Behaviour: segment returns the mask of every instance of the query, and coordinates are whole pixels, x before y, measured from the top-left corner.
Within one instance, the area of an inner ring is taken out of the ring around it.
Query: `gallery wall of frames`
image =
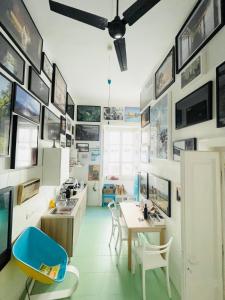
[[[177,34],[168,46],[168,50],[149,75],[141,91],[140,103],[141,117],[141,190],[143,199],[150,199],[161,209],[166,219],[168,236],[174,235],[176,247],[172,248],[172,257],[176,257],[176,261],[171,262],[171,277],[178,291],[182,289],[179,275],[181,271],[181,224],[180,201],[182,201],[182,191],[180,185],[180,157],[181,151],[190,150],[202,150],[203,141],[217,137],[223,139],[225,134],[225,50],[220,48],[225,42],[225,8],[224,1],[218,0],[202,0],[196,2],[195,6],[184,22]]]

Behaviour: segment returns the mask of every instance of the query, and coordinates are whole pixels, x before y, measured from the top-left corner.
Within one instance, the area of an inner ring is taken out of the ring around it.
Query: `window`
[[[103,174],[104,178],[114,176],[121,178],[130,178],[134,176],[138,171],[138,166],[140,157],[140,129],[136,127],[106,126],[104,128],[104,143],[103,166]]]

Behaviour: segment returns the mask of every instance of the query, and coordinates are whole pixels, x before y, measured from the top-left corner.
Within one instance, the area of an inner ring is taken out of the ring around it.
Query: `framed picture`
[[[89,141],[99,141],[100,137],[100,126],[98,125],[93,125],[77,124],[76,127],[76,140]]]
[[[90,151],[90,161],[93,163],[100,163],[101,155],[101,153],[100,148],[91,148]]]
[[[3,156],[9,156],[10,140],[11,123],[12,101],[12,94],[13,86],[12,82],[8,79],[2,74],[0,74],[0,157]]]
[[[58,68],[56,64],[53,64],[53,73],[52,92],[52,103],[64,114],[66,113],[66,109],[67,91],[67,85]]]
[[[199,51],[205,46],[222,27],[224,24],[224,13],[225,9],[223,0],[203,0],[198,2],[186,20],[184,24],[176,37],[176,63],[177,73],[179,73]]]
[[[87,143],[76,143],[76,148],[78,151],[79,152],[89,152],[89,144]]]
[[[66,135],[66,147],[71,147],[72,143],[71,135],[67,134]]]
[[[43,43],[43,40],[25,5],[24,5],[23,1],[13,0],[1,0],[0,20],[1,24],[4,29],[30,62],[36,69],[40,74],[41,68],[41,59]]]
[[[144,163],[149,163],[150,161],[150,146],[148,145],[141,145],[141,153],[140,158],[141,156],[141,162]]]
[[[60,116],[60,133],[63,135],[67,134],[66,133],[66,119],[62,116]]]
[[[43,51],[42,53],[42,69],[47,78],[51,81],[52,81],[53,71],[53,67],[50,61],[47,56]]]
[[[143,128],[149,124],[150,124],[150,106],[148,106],[141,115],[141,127]]]
[[[66,112],[70,117],[73,121],[74,120],[74,116],[75,108],[74,102],[72,98],[69,93],[67,93],[67,97],[66,108]]]
[[[48,106],[49,102],[49,94],[50,90],[49,88],[41,78],[31,66],[30,66],[29,70],[29,74],[28,89],[39,99],[47,106]]]
[[[89,165],[88,180],[89,181],[99,181],[100,179],[100,165]]]
[[[225,62],[224,62],[219,66],[217,67],[216,72],[216,83],[217,101],[217,127],[224,127],[225,125]]]
[[[101,106],[95,106],[81,105],[77,105],[77,121],[84,122],[100,122],[101,120]]]
[[[125,107],[124,117],[124,121],[127,122],[139,123],[141,120],[140,112],[140,108],[138,107]]]
[[[147,199],[149,198],[148,183],[149,174],[147,172],[143,171],[141,171],[140,174],[140,194],[141,194],[143,198]]]
[[[72,122],[71,121],[67,116],[66,121],[66,130],[70,135],[72,132]]]
[[[119,121],[123,120],[123,117],[124,111],[122,107],[104,107],[104,120],[121,120]]]
[[[179,129],[193,125],[207,121],[212,119],[212,81],[210,81],[199,88],[178,102],[176,104],[176,108],[175,113],[176,123],[175,125],[176,129]]]
[[[173,142],[173,160],[178,161],[180,161],[180,155],[182,150],[192,151],[197,150],[197,139],[195,138],[188,138],[190,139],[186,139]]]
[[[159,208],[169,217],[171,217],[171,182],[168,180],[161,177],[156,176],[150,173],[148,182],[149,190],[149,198],[152,202],[154,204]]]
[[[18,169],[31,167],[37,165],[38,161],[38,130],[39,126],[31,122],[26,119],[16,115],[14,115],[13,118],[12,144],[11,157],[11,169]]]
[[[41,105],[33,96],[20,86],[17,83],[15,87],[14,106],[14,112],[17,114],[25,117],[36,123],[40,123],[40,119]]]
[[[59,141],[60,139],[60,118],[57,117],[54,113],[50,111],[47,107],[43,106],[42,111],[42,125],[41,138],[44,140],[53,141],[55,140]]]
[[[171,142],[170,144],[171,134],[171,106],[170,95],[166,94],[159,100],[158,100],[154,106],[151,106],[150,115],[151,122],[150,137],[150,158],[167,159],[169,159],[171,151],[170,150]]]
[[[175,81],[175,48],[173,47],[168,54],[155,74],[155,95],[156,99],[160,97]]]
[[[24,84],[24,80],[25,62],[15,49],[13,47],[1,33],[0,34],[0,66],[7,72],[16,80],[22,84]]]
[[[13,214],[14,192],[14,187],[5,187],[7,188],[0,189],[0,216],[1,214],[0,223],[0,235],[1,239],[0,250],[0,272],[4,267],[8,262],[9,262],[11,258],[12,246],[12,226]]]

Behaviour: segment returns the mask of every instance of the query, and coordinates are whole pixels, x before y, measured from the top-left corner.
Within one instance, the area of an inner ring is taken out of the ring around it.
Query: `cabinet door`
[[[183,152],[181,158],[181,170],[182,200],[181,204],[182,210],[182,240],[183,262],[183,277],[182,300],[223,300],[222,267],[222,243],[221,210],[221,181],[220,160],[219,153],[215,152]]]

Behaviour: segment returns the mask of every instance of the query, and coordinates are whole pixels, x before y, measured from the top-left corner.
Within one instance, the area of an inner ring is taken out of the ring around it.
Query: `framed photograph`
[[[52,100],[51,98],[52,103],[56,106],[59,111],[64,114],[66,113],[66,109],[67,91],[67,85],[58,68],[56,64],[53,64],[53,73],[52,92]]]
[[[71,135],[67,134],[66,135],[66,147],[71,147],[72,143]]]
[[[12,97],[13,83],[2,74],[0,74],[0,157],[3,156],[9,156],[10,140],[11,123],[12,101]]]
[[[213,37],[220,30],[224,24],[224,13],[225,9],[223,0],[203,0],[198,2],[186,20],[184,24],[176,37],[176,63],[177,73],[179,73],[192,59]]]
[[[100,126],[98,125],[93,125],[77,124],[76,127],[76,140],[89,141],[99,141],[100,139]]]
[[[141,115],[141,127],[143,128],[149,124],[150,124],[150,106],[148,106]]]
[[[29,74],[28,89],[39,99],[47,106],[48,106],[49,102],[49,96],[50,90],[48,86],[46,84],[31,66],[30,66],[29,70]]]
[[[35,68],[40,74],[41,68],[41,59],[43,43],[43,40],[24,3],[23,1],[13,0],[2,0],[1,3],[0,17],[0,21],[1,25],[18,47],[22,51],[26,57]]]
[[[149,198],[148,183],[149,174],[147,172],[143,171],[141,171],[140,174],[140,194],[141,194],[143,198],[147,199]]]
[[[75,106],[74,102],[72,98],[69,93],[67,93],[67,97],[66,108],[66,112],[70,117],[73,121],[74,120]]]
[[[144,163],[149,163],[150,161],[150,146],[148,145],[141,145],[141,153],[140,158],[141,156],[141,162]]]
[[[13,47],[1,33],[0,34],[0,66],[7,72],[16,80],[20,83],[24,85],[24,80],[25,62],[15,49]]]
[[[53,66],[47,56],[43,51],[42,54],[42,69],[47,78],[51,81],[52,81],[53,71]]]
[[[60,147],[65,148],[66,146],[66,135],[64,134],[60,134]]]
[[[150,115],[151,122],[150,137],[150,158],[166,159],[170,159],[171,133],[171,103],[169,94],[165,94],[160,100],[158,100],[154,106],[151,106]]]
[[[76,143],[76,148],[78,151],[79,152],[89,152],[89,144],[87,143]]]
[[[14,115],[13,118],[12,142],[11,157],[11,169],[19,169],[31,167],[36,166],[38,162],[38,132],[39,126],[31,122],[26,119],[16,115]]]
[[[176,161],[180,161],[180,155],[182,150],[190,151],[194,151],[197,150],[197,139],[195,138],[188,138],[190,139],[186,139],[173,142],[173,160]]]
[[[175,81],[175,48],[173,47],[168,54],[155,74],[155,95],[156,99],[160,97]]]
[[[66,119],[62,116],[60,116],[60,133],[63,135],[67,134],[66,133]]]
[[[56,140],[59,141],[60,139],[60,118],[57,117],[54,113],[50,111],[47,107],[43,106],[42,111],[42,125],[41,138],[44,140],[52,141]]]
[[[41,104],[29,93],[27,91],[17,84],[16,84],[15,88],[14,105],[14,112],[17,114],[25,117],[36,123],[40,123]]]
[[[179,129],[193,125],[207,121],[212,119],[212,89],[213,85],[212,81],[210,81],[199,88],[178,102],[176,104],[175,113],[176,123],[175,125],[176,129]]]
[[[140,123],[141,119],[140,112],[140,108],[138,107],[125,107],[124,116],[124,121],[127,122],[136,123]]]
[[[100,122],[101,120],[101,106],[95,106],[81,105],[77,105],[77,121],[84,122]]]
[[[89,165],[88,180],[89,181],[99,181],[100,179],[100,165]]]
[[[168,180],[161,177],[156,176],[150,173],[148,182],[149,188],[149,198],[152,202],[155,205],[160,209],[169,217],[171,217],[171,182]]]
[[[66,130],[70,135],[72,132],[72,122],[71,121],[67,116],[66,121]]]
[[[123,118],[124,112],[123,107],[104,107],[104,120],[118,120],[116,121],[121,120],[119,121],[123,120]]]
[[[216,84],[217,102],[216,100],[217,106],[217,128],[224,127],[225,125],[225,62],[224,62],[219,66],[217,67],[216,72]]]

